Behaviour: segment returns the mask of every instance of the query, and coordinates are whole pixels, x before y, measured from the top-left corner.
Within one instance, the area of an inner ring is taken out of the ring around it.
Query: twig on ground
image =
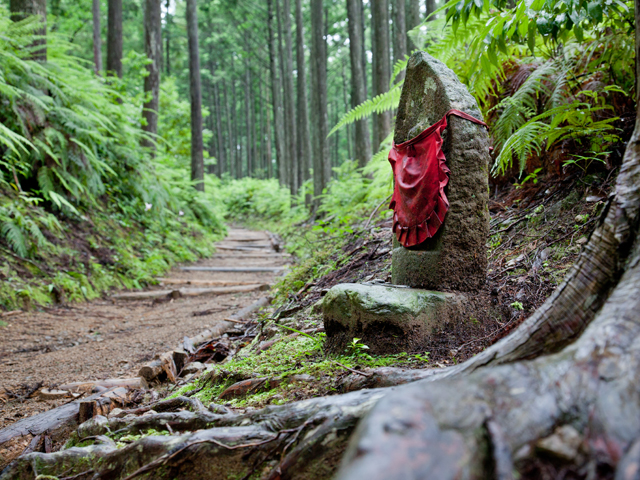
[[[333,361],[334,363],[347,370],[353,373],[358,374],[363,376],[368,377],[372,376],[372,374],[356,370],[348,367],[334,360]]]

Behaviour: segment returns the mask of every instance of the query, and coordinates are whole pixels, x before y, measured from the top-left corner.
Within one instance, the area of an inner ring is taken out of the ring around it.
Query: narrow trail
[[[274,251],[267,233],[231,228],[228,237],[217,244],[217,253],[212,257],[188,266],[198,270],[184,270],[184,266],[178,266],[164,276],[165,282],[144,291],[161,293],[162,297],[132,300],[120,298],[116,295],[90,302],[53,307],[8,317],[9,325],[1,330],[0,343],[0,430],[20,419],[65,403],[68,399],[44,401],[33,398],[23,401],[13,398],[6,392],[24,392],[42,382],[42,386],[49,387],[71,382],[136,377],[139,369],[156,355],[176,347],[185,336],[194,336],[265,295],[264,291],[257,290],[241,292],[169,298],[161,292],[182,289],[185,293],[204,288],[219,290],[222,284],[240,284],[239,288],[253,288],[245,284],[273,284],[287,262],[287,256]],[[207,267],[217,269],[258,267],[273,271],[249,272],[201,271]],[[194,316],[194,312],[209,311],[210,314]]]

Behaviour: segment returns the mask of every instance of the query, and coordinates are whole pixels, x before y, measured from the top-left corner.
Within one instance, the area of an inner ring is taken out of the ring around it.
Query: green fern
[[[26,239],[20,227],[10,218],[4,218],[0,226],[0,232],[5,240],[6,240],[11,247],[13,251],[22,257],[26,257],[28,253],[28,248]]]
[[[394,86],[388,91],[364,102],[351,110],[345,114],[329,133],[330,136],[341,128],[356,121],[369,116],[375,113],[380,113],[397,108],[400,98],[402,85],[401,83]]]

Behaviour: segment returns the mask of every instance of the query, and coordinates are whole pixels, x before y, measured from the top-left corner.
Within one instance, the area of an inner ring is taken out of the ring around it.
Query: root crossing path
[[[163,278],[160,284],[144,291],[112,295],[107,298],[85,303],[51,307],[6,318],[8,326],[1,329],[0,342],[0,430],[21,419],[65,403],[70,399],[41,401],[34,394],[38,387],[50,388],[72,382],[136,377],[139,369],[156,355],[176,347],[185,336],[193,337],[265,295],[264,289],[283,273],[288,257],[276,251],[267,233],[230,228],[228,237],[218,244],[217,252],[213,257],[188,266],[176,267]]]

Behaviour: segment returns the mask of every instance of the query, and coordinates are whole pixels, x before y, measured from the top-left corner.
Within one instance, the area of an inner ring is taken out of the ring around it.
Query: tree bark
[[[273,24],[274,10],[273,0],[267,0],[268,8],[268,17],[267,21],[268,27],[268,38],[272,100],[274,122],[276,159],[278,166],[278,172],[279,180],[281,185],[287,185],[287,180],[285,160],[285,146],[283,113],[281,97],[281,82],[278,74],[276,41]]]
[[[170,13],[170,0],[166,0],[165,8],[166,8],[165,38],[166,52],[165,69],[167,76],[171,76],[171,59],[170,55],[171,51],[171,28],[173,17]]]
[[[108,0],[108,21],[107,44],[107,74],[116,76],[122,79],[122,74],[123,36],[122,25],[123,19],[122,4],[122,0]]]
[[[285,109],[284,116],[286,129],[288,133],[288,143],[287,148],[289,160],[289,171],[288,182],[292,193],[296,193],[299,186],[297,148],[296,142],[297,136],[297,127],[295,101],[295,95],[293,83],[293,55],[290,0],[283,0],[282,7],[282,22],[284,41],[284,56],[283,60],[284,72],[283,81],[285,103],[284,105]]]
[[[32,43],[33,51],[29,58],[41,62],[46,62],[47,58],[46,37],[46,23],[47,17],[46,0],[10,0],[9,5],[12,21],[20,21],[31,15],[39,15],[43,26],[34,32],[39,37]]]
[[[296,154],[298,169],[298,177],[300,185],[310,178],[311,158],[311,141],[307,103],[307,85],[304,40],[304,26],[301,0],[296,0],[296,58],[297,80],[297,125],[296,134],[297,138],[296,145],[297,147]]]
[[[266,152],[267,156],[266,160],[267,162],[266,169],[268,178],[274,178],[273,165],[273,161],[271,123],[271,116],[266,108],[265,110],[266,116]]]
[[[146,67],[148,74],[144,80],[144,91],[149,96],[143,107],[143,116],[145,120],[145,124],[142,129],[152,137],[157,136],[160,84],[160,66],[162,55],[162,31],[161,8],[161,0],[145,0],[145,7],[144,25],[145,29],[145,49],[147,57],[151,62]],[[144,145],[155,151],[155,140],[145,140]]]
[[[406,25],[405,4],[405,0],[392,0],[393,16],[393,67],[399,61],[404,59],[407,54],[407,38]],[[396,80],[400,81],[404,78],[401,73]]]
[[[218,152],[219,174],[220,178],[227,170],[227,164],[225,152],[225,144],[223,135],[222,118],[222,112],[220,96],[220,91],[218,82],[213,83],[213,89],[215,112],[216,134],[217,138]]]
[[[100,0],[92,0],[93,47],[94,61],[94,70],[97,75],[101,75],[103,67],[102,52],[101,25]]]
[[[327,139],[328,131],[327,92],[327,54],[326,39],[324,35],[323,6],[323,0],[311,0],[311,11],[312,33],[311,50],[312,82],[314,121],[313,128],[314,132],[313,145],[313,165],[314,195],[317,200],[330,180],[331,166]]]
[[[191,108],[191,178],[195,183],[196,190],[204,191],[204,173],[203,140],[202,97],[201,87],[200,66],[198,34],[198,26],[197,5],[196,0],[187,0],[186,16],[188,37],[189,59],[190,88]]]
[[[246,140],[247,176],[251,177],[252,175],[254,159],[252,158],[253,130],[254,127],[251,116],[251,112],[252,108],[251,101],[252,90],[251,85],[251,72],[247,61],[245,64],[245,100],[244,98],[245,108],[246,134]]]
[[[363,67],[365,60],[363,56],[364,32],[362,28],[363,23],[360,18],[362,11],[362,0],[347,0],[348,27],[350,43],[349,47],[350,51],[351,71],[351,107],[353,108],[367,100],[365,71]],[[355,148],[354,157],[358,162],[359,166],[362,167],[366,165],[372,156],[370,131],[367,118],[355,121]]]
[[[408,51],[411,52],[418,48],[418,46],[414,44],[408,34],[410,31],[419,25],[421,20],[420,15],[420,0],[409,0],[409,9],[406,15],[406,21],[407,41]]]
[[[377,0],[372,2],[372,28],[374,43],[373,47],[374,69],[373,74],[375,79],[373,92],[373,96],[375,97],[388,91],[391,73],[390,62],[389,19],[389,0]],[[391,112],[387,111],[373,116],[376,127],[374,130],[375,134],[375,139],[373,143],[373,148],[377,151],[380,147],[381,142],[387,137],[391,130]]]
[[[348,110],[348,105],[350,105],[348,98],[348,94],[346,72],[344,57],[341,57],[342,90],[343,96],[343,102],[345,109],[345,114]],[[352,156],[352,129],[350,123],[346,127],[347,151],[348,159],[352,160],[355,156]]]
[[[235,178],[238,179],[242,177],[241,159],[239,147],[240,142],[239,135],[239,127],[238,122],[236,85],[235,79],[232,79],[232,93],[231,110],[233,122],[233,136],[234,140],[233,149],[233,157],[235,174]]]
[[[227,158],[228,160],[228,171],[232,179],[235,177],[234,158],[234,144],[232,124],[232,113],[230,107],[229,99],[227,89],[227,81],[223,78],[222,80],[225,109],[226,125],[227,134],[228,150]]]
[[[430,17],[431,14],[436,11],[436,1],[434,0],[426,0],[426,18],[428,21],[432,21],[436,19],[436,18],[437,17],[433,16]]]

